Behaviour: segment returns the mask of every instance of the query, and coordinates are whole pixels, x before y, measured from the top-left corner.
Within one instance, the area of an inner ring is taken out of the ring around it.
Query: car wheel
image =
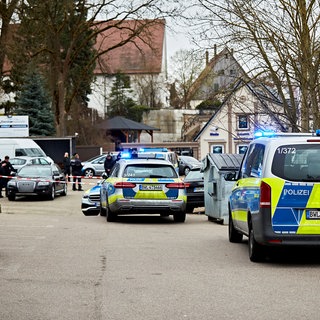
[[[230,212],[229,215],[229,222],[228,229],[229,241],[233,243],[239,243],[241,242],[243,238],[243,234],[240,233],[235,229],[232,218]]]
[[[55,187],[56,186],[52,185],[51,190],[51,192],[49,196],[49,200],[54,200],[55,196]]]
[[[100,216],[106,216],[106,209],[102,207],[101,203],[100,205]]]
[[[86,177],[94,176],[95,173],[93,169],[88,168],[88,170],[87,168],[84,172]]]
[[[8,200],[11,201],[15,201],[15,194],[13,193],[9,194],[8,195]]]
[[[114,222],[116,220],[117,216],[117,214],[113,212],[107,207],[106,208],[106,221],[109,222]]]
[[[61,194],[62,196],[66,196],[67,194],[67,185],[65,182],[62,193]]]
[[[184,175],[187,176],[187,175],[190,171],[190,168],[188,167],[187,166],[184,170]]]
[[[186,213],[184,212],[180,212],[178,213],[174,213],[173,218],[174,218],[174,222],[182,223],[185,222],[186,217]]]
[[[264,249],[260,244],[256,242],[254,235],[254,232],[252,226],[250,226],[249,229],[249,244],[248,242],[249,250],[249,257],[252,262],[260,262],[264,260]]]

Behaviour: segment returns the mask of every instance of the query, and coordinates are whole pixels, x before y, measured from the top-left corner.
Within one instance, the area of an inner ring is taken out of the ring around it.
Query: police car
[[[261,137],[251,142],[243,159],[239,172],[235,175],[231,174],[227,176],[226,180],[236,180],[229,199],[229,242],[241,242],[245,234],[249,239],[249,257],[251,261],[257,262],[263,260],[267,254],[266,250],[274,246],[320,246],[320,137],[310,134],[295,134],[279,134],[268,137]]]
[[[109,177],[104,180],[101,184],[100,193],[100,214],[106,216],[107,221],[115,221],[118,215],[131,214],[159,214],[163,216],[173,215],[174,222],[184,222],[186,217],[186,191],[184,182],[180,179],[173,165],[168,161],[163,159],[159,159],[159,156],[137,155],[139,158],[119,160],[115,165]]]
[[[84,215],[87,216],[94,216],[99,214],[100,212],[100,188],[101,180],[99,180],[95,186],[89,189],[83,193],[81,204],[81,209]]]

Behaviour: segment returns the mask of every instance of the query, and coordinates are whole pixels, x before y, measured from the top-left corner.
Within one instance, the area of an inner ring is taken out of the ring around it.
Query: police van
[[[229,241],[236,243],[242,241],[244,235],[249,238],[249,257],[251,261],[256,262],[263,260],[266,255],[266,249],[270,250],[274,246],[320,246],[320,136],[320,132],[316,131],[317,135],[304,133],[304,134],[284,133],[267,137],[263,136],[252,141],[249,146],[244,157],[238,173],[226,175],[226,180],[236,180],[229,199]]]

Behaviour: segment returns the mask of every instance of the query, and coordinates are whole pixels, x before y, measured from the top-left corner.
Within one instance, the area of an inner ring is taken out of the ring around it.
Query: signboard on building
[[[0,116],[0,137],[28,137],[29,135],[29,125],[28,116]]]

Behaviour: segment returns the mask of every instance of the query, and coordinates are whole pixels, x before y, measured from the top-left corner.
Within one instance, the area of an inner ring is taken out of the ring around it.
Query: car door
[[[104,162],[106,157],[107,156],[103,155],[92,162],[92,165],[96,174],[96,175],[100,175],[105,171],[104,168]]]
[[[65,177],[62,171],[58,166],[54,165],[53,164],[52,170],[53,178],[55,186],[56,191],[59,191],[64,189],[64,186],[66,182],[65,179]]]

